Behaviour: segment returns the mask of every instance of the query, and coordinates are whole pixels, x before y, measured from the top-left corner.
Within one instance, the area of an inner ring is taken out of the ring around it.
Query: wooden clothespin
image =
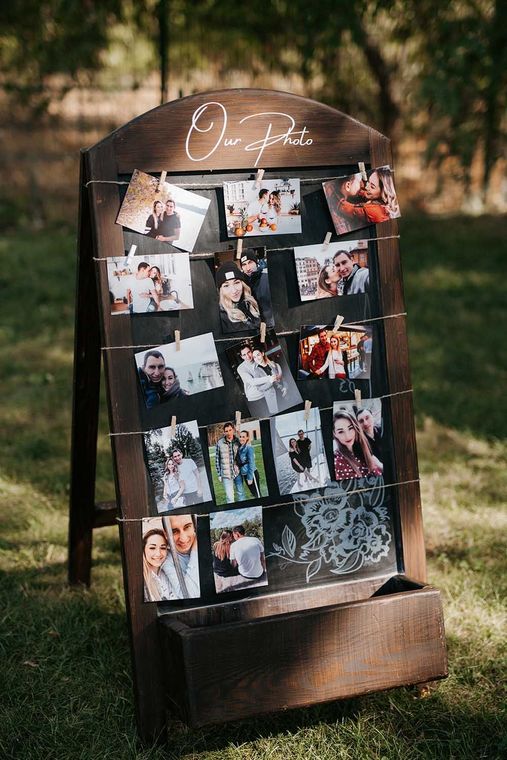
[[[125,266],[129,266],[131,262],[131,259],[134,255],[138,245],[132,244],[128,253],[125,260]]]
[[[235,416],[235,424],[236,430],[239,430],[241,425],[241,413],[240,411],[236,411]]]
[[[171,426],[171,432],[170,434],[171,438],[175,438],[176,431],[177,419],[175,415],[174,414],[171,418],[171,423],[170,428]]]
[[[258,169],[255,181],[255,187],[259,189],[265,172],[265,170],[263,169]]]
[[[365,163],[363,162],[358,162],[358,167],[362,177],[363,181],[367,182],[368,178],[365,167]]]
[[[312,404],[312,402],[308,400],[305,400],[304,413],[304,417],[305,421],[308,421]]]
[[[180,330],[175,330],[174,333],[175,340],[176,346],[176,351],[180,351],[181,346],[180,343],[181,337]]]
[[[167,173],[167,171],[162,171],[160,176],[159,183],[157,188],[157,192],[161,192],[163,190],[166,179]]]
[[[338,332],[339,329],[344,320],[343,316],[338,314],[335,319],[334,325],[333,328],[333,332]]]
[[[240,260],[242,253],[243,245],[243,241],[240,237],[237,241],[236,255],[236,259]]]
[[[361,408],[361,392],[359,389],[355,389],[354,393],[356,405],[358,409]]]
[[[326,251],[329,246],[330,241],[332,236],[332,232],[327,232],[322,245],[322,251]]]
[[[265,344],[266,334],[266,323],[261,321],[260,326],[260,339],[261,343]]]

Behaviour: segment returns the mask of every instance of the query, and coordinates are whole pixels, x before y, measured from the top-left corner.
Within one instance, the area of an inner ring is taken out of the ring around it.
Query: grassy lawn
[[[505,682],[506,503],[506,377],[505,302],[506,218],[402,219],[402,246],[430,582],[442,589],[451,675],[424,699],[404,689],[201,731],[191,731],[174,719],[170,722],[167,748],[140,748],[136,738],[118,536],[114,527],[95,532],[93,584],[90,590],[66,588],[67,507],[72,357],[75,240],[69,231],[0,237],[0,368],[3,398],[0,414],[0,520],[3,528],[0,539],[0,757],[13,758],[149,759],[178,758],[209,760],[284,758],[308,760],[403,758],[499,758],[507,756]],[[99,451],[98,498],[114,498],[104,413]]]

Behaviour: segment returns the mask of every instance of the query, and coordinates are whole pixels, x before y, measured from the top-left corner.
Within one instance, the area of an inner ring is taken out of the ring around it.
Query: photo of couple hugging
[[[241,509],[215,513],[210,516],[210,531],[215,588],[217,593],[243,590],[268,585],[264,546],[263,542],[262,507],[253,507],[249,509]]]
[[[302,400],[274,331],[266,331],[266,344],[262,343],[258,337],[246,340],[228,349],[227,354],[233,369],[242,386],[250,413],[257,418],[262,418],[274,415],[302,402]]]
[[[263,458],[260,425],[259,420],[243,420],[238,428],[232,421],[213,425],[208,427],[208,436],[209,454],[212,465],[212,476],[216,504],[230,503],[268,496]]]
[[[360,172],[338,178],[334,180],[324,182],[323,186],[329,208],[337,234],[341,235],[366,226],[370,224],[376,224],[400,217],[400,211],[390,166],[384,166],[369,171],[364,175]]]
[[[373,475],[382,476],[384,468],[382,410],[382,404],[381,399],[366,399],[359,408],[354,402],[335,402],[333,406],[333,446],[335,477],[337,481],[354,478],[360,478]]]
[[[363,294],[368,294],[370,290],[370,274],[368,264],[368,242],[364,240],[354,240],[336,243],[332,243],[325,247],[321,245],[313,245],[294,247],[294,254],[300,297],[303,302],[316,299]]]
[[[147,459],[148,469],[153,486],[156,507],[158,512],[162,513],[183,507],[199,504],[211,500],[211,494],[204,461],[197,422],[193,421],[176,425],[174,434],[171,427],[152,430],[144,434],[144,443]]]
[[[176,202],[170,196],[164,203],[159,200],[154,201],[152,210],[146,221],[144,234],[163,242],[173,243],[179,239],[181,230],[181,220],[179,215],[176,210]]]

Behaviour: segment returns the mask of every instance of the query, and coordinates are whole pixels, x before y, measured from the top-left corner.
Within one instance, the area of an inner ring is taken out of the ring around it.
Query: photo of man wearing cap
[[[247,248],[243,253],[240,260],[241,269],[256,301],[260,310],[261,321],[266,323],[267,328],[274,328],[274,320],[271,299],[269,280],[267,268],[262,266],[264,262],[262,255],[264,249]]]
[[[227,334],[258,330],[262,320],[258,302],[254,297],[246,276],[234,261],[227,261],[221,264],[218,253],[215,258],[217,268],[215,274],[215,278],[219,301],[219,307],[222,331]]]

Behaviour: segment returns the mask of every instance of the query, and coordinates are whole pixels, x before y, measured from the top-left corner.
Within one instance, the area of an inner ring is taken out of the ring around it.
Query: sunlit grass
[[[168,720],[168,748],[141,748],[137,745],[118,536],[115,527],[95,531],[92,589],[69,589],[66,585],[67,530],[74,277],[74,239],[66,232],[0,237],[0,255],[17,263],[1,268],[0,375],[2,379],[0,509],[2,532],[0,538],[0,756],[8,758],[158,759],[177,758],[208,760],[309,760],[408,758],[500,758],[507,755],[505,701],[505,661],[506,526],[505,341],[500,326],[503,317],[506,222],[498,219],[454,220],[402,220],[402,240],[429,577],[442,590],[451,675],[424,700],[403,689],[200,731],[191,731],[173,717]],[[113,496],[105,413],[99,443],[98,491],[102,499]]]

